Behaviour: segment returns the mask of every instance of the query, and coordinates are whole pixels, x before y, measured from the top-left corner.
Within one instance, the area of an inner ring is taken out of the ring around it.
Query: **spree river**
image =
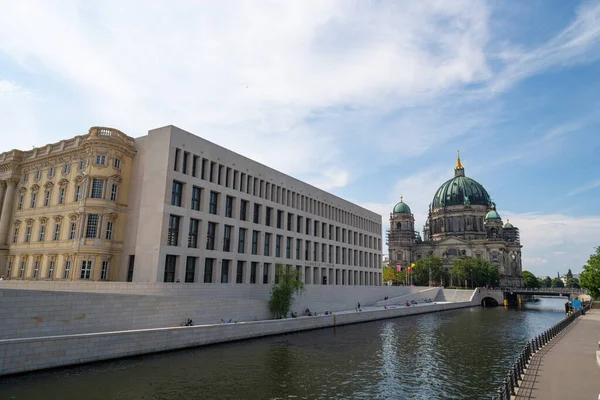
[[[490,308],[474,308],[378,321],[245,341],[54,370],[13,377],[0,378],[0,399],[35,400],[59,399],[138,400],[217,399],[488,399],[495,393],[506,372],[528,339],[562,319],[565,299],[540,299],[520,309]]]

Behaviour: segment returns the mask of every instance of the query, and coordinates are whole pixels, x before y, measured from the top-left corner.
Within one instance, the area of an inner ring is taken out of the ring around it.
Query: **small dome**
[[[503,228],[514,228],[514,226],[510,223],[508,219],[507,220],[507,221],[505,225],[504,224]]]
[[[393,210],[394,213],[406,213],[410,214],[411,212],[410,208],[407,204],[403,202],[402,198],[401,197],[401,201],[395,205],[394,209]]]
[[[493,209],[486,214],[485,219],[488,220],[500,220],[501,218],[497,211]]]

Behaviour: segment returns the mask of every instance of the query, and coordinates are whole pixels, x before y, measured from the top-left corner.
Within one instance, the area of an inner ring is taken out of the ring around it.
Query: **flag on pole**
[[[397,265],[397,271],[400,272],[402,271],[402,267],[399,263],[399,265]]]
[[[412,273],[411,272],[411,266],[408,266],[407,271],[408,274]]]

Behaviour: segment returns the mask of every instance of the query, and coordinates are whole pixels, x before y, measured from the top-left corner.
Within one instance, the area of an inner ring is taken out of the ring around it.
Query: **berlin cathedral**
[[[414,217],[409,206],[401,200],[394,208],[390,216],[390,229],[388,233],[389,265],[407,265],[430,255],[442,258],[444,271],[449,271],[453,264],[454,257],[473,257],[486,260],[499,269],[500,285],[506,287],[523,287],[522,273],[521,248],[519,230],[508,221],[504,224],[486,189],[478,182],[466,176],[459,155],[453,178],[443,183],[436,192],[429,207],[428,217],[423,228],[423,238],[414,228]],[[458,282],[448,281],[448,285],[463,286]]]

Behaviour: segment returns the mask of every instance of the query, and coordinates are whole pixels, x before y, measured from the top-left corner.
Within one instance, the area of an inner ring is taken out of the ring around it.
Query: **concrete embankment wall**
[[[273,320],[202,326],[161,328],[120,332],[109,332],[17,339],[0,340],[0,375],[17,373],[143,354],[251,338],[369,321],[418,314],[469,307],[474,305],[470,302],[447,304],[435,304],[412,307],[373,311],[367,311],[333,315],[280,320]]]
[[[268,320],[272,317],[268,309],[270,285],[229,284],[150,284],[115,282],[100,283],[84,282],[29,282],[1,281],[0,289],[0,339],[19,338],[144,329],[179,326],[189,317],[196,324],[212,324],[221,320],[248,321]],[[417,287],[324,286],[320,285],[307,285],[305,293],[295,299],[292,310],[302,314],[306,308],[318,312],[354,309],[359,301],[363,305],[372,304],[386,296],[395,297],[425,289]]]

